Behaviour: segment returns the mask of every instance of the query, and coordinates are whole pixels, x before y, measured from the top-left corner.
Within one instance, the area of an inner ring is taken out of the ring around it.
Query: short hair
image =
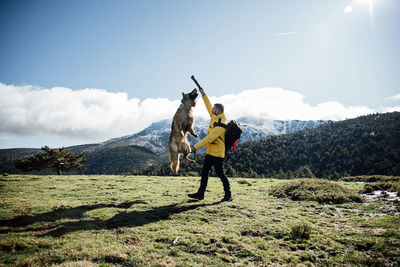
[[[219,110],[222,114],[224,112],[224,108],[223,104],[217,103],[214,105],[217,110],[218,108],[218,112]]]

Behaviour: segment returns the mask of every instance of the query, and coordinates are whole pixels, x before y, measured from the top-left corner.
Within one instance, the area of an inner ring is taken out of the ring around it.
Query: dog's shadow
[[[9,229],[0,230],[0,233],[19,232],[35,231],[40,236],[48,236],[59,237],[69,233],[84,230],[98,230],[105,229],[110,230],[122,227],[136,227],[163,220],[173,219],[172,215],[203,207],[216,205],[222,202],[206,203],[201,203],[191,200],[186,202],[178,203],[157,207],[142,211],[121,212],[109,219],[84,219],[84,213],[91,210],[103,208],[122,208],[127,209],[136,204],[147,204],[146,202],[139,200],[138,201],[126,202],[119,204],[99,204],[83,206],[61,210],[56,210],[40,214],[36,214],[32,216],[28,215],[17,216],[9,220],[0,220],[0,227],[8,227]],[[77,221],[53,224],[47,224],[46,226],[34,227],[34,224],[40,222],[55,222],[61,219],[76,219]]]

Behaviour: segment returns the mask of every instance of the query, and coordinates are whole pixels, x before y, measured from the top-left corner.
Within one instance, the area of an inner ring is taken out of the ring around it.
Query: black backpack
[[[227,129],[225,133],[225,153],[230,152],[231,148],[235,151],[237,142],[240,138],[242,131],[240,127],[240,124],[233,120],[232,120],[227,124],[222,123],[220,118],[219,121],[215,123],[214,122],[214,126],[220,126]]]

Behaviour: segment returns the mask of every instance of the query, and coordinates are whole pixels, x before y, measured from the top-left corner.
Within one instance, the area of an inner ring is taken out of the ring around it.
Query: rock
[[[7,176],[9,175],[5,172],[1,175],[3,176]]]
[[[179,240],[180,236],[178,236],[173,240],[172,245],[175,246],[176,246]]]

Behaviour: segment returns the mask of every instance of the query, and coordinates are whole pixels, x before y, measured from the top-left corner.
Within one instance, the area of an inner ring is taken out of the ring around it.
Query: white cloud
[[[56,87],[49,89],[45,89],[32,86],[20,86],[8,85],[0,83],[1,96],[0,101],[0,138],[13,136],[30,138],[44,136],[48,137],[55,136],[70,138],[77,138],[87,143],[104,141],[110,138],[136,133],[154,122],[164,119],[172,118],[180,103],[180,99],[171,101],[163,98],[141,100],[136,98],[129,98],[127,93],[116,93],[98,89],[72,90],[68,88]],[[264,117],[272,119],[290,120],[294,119],[307,120],[327,119],[340,120],[377,112],[365,106],[346,106],[338,102],[326,102],[313,106],[304,101],[304,96],[296,92],[277,88],[263,88],[218,97],[210,96],[211,103],[224,103],[228,119],[236,119],[243,116]],[[194,110],[195,116],[208,118],[208,114],[200,98]],[[176,97],[181,97],[179,92]]]
[[[173,116],[174,111],[179,104],[179,100],[173,101],[164,98],[140,100],[136,98],[129,99],[127,93],[114,93],[98,89],[86,89],[74,91],[68,88],[58,87],[47,89],[43,89],[31,86],[19,86],[7,85],[0,83],[0,91],[2,96],[0,100],[0,135],[9,134],[19,136],[58,135],[90,139],[98,141],[117,136],[134,133],[146,127],[152,122]]]
[[[396,112],[394,111],[400,112],[400,106],[395,106],[397,107],[384,107],[382,108],[382,112]]]
[[[229,117],[236,118],[244,116],[252,116],[256,117],[260,116],[267,117],[271,119],[290,120],[316,120],[320,119],[327,120],[342,120],[348,118],[352,118],[363,115],[372,113],[376,111],[364,106],[345,106],[338,102],[327,102],[321,103],[315,106],[312,106],[304,101],[304,96],[296,92],[277,88],[263,88],[261,89],[244,91],[236,95],[228,95],[220,97],[210,97],[212,103],[219,102],[225,104],[226,114]]]
[[[391,101],[395,101],[400,100],[400,93],[393,96],[389,97],[388,96],[385,100]]]
[[[279,32],[281,33],[276,33],[277,36],[290,35],[297,33],[295,32]]]
[[[349,5],[345,7],[344,12],[345,13],[352,13],[353,9],[352,10],[352,6]]]

